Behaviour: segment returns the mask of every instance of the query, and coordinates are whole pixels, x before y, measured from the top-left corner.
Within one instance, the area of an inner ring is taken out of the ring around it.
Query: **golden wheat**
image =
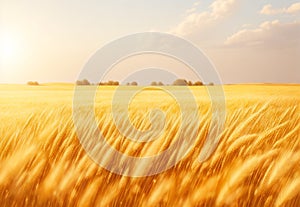
[[[211,126],[212,115],[209,97],[204,87],[195,87],[191,88],[196,97],[199,110],[199,125],[188,115],[188,125],[182,127],[183,120],[180,114],[180,108],[172,97],[158,90],[148,90],[136,96],[128,108],[131,124],[142,131],[151,129],[149,114],[154,107],[165,112],[165,123],[156,119],[156,127],[164,123],[163,130],[157,139],[147,143],[133,142],[119,132],[111,114],[111,102],[115,87],[104,87],[95,99],[95,118],[100,130],[109,144],[117,150],[127,155],[138,157],[155,155],[169,148],[177,140],[180,129],[187,140],[192,134],[196,134],[196,141],[187,155],[172,168],[157,175],[139,178],[133,178],[114,174],[97,165],[86,153],[79,142],[72,118],[72,86],[59,87],[59,90],[52,86],[31,87],[27,86],[0,86],[0,137],[0,194],[1,206],[296,206],[300,206],[300,109],[300,86],[241,86],[225,86],[226,104],[227,113],[224,129],[220,136],[220,143],[212,156],[204,162],[199,162],[199,156]],[[94,151],[107,163],[116,162],[109,152],[95,146]],[[85,130],[85,134],[91,135],[95,133],[84,120],[81,125]],[[170,154],[170,159],[177,159],[180,153],[186,153],[181,145],[178,151]],[[134,138],[135,134],[125,123],[119,126]],[[135,172],[144,172],[149,166],[144,165],[131,169]],[[125,115],[120,109],[117,117],[122,121]],[[81,115],[88,116],[83,106]],[[154,167],[159,168],[161,163],[153,163]],[[160,118],[160,115],[154,113],[152,118]],[[169,91],[181,89],[169,87]],[[274,94],[275,89],[281,96]],[[25,90],[27,95],[21,95]],[[188,111],[191,115],[196,112]],[[186,103],[187,109],[190,103]]]

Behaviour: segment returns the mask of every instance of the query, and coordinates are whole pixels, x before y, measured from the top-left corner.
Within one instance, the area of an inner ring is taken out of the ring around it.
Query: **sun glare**
[[[5,35],[1,35],[1,57],[3,62],[6,63],[10,62],[11,61],[16,59],[19,51],[19,43],[17,38],[13,36],[8,34],[3,34]]]

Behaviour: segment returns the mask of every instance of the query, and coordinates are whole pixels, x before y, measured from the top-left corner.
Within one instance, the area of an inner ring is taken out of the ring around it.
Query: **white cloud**
[[[274,21],[268,21],[261,24],[258,28],[252,29],[243,29],[238,32],[227,38],[225,45],[231,47],[239,47],[237,48],[246,47],[252,47],[275,48],[283,48],[300,47],[300,21],[296,22],[288,23],[282,23],[277,20]]]
[[[194,11],[186,16],[183,21],[179,23],[176,27],[171,30],[172,33],[183,36],[197,32],[202,29],[208,26],[211,26],[217,22],[230,14],[234,8],[235,4],[238,1],[234,0],[215,0],[210,6],[208,11],[206,11],[198,13],[194,12]]]
[[[285,14],[293,14],[300,13],[300,2],[296,3],[295,3],[286,8],[275,8],[270,4],[264,6],[260,12],[262,14],[268,15]]]
[[[212,8],[212,10],[211,14],[215,19],[224,17],[228,15],[232,10],[235,2],[237,2],[234,0],[217,0],[213,2],[210,7]]]
[[[184,15],[188,15],[194,13],[195,13],[201,2],[200,1],[196,1],[191,8],[187,9],[185,13],[187,13]]]
[[[290,6],[287,10],[286,12],[291,14],[296,13],[300,13],[300,2],[296,3],[295,3]]]
[[[279,14],[284,13],[284,9],[278,9],[272,8],[274,7],[270,4],[266,5],[265,5],[260,12],[261,14],[270,15]]]

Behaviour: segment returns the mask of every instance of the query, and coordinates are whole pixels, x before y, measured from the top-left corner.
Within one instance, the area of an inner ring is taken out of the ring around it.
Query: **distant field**
[[[100,167],[89,158],[78,141],[72,117],[73,84],[47,84],[39,86],[15,85],[0,85],[0,196],[1,206],[296,206],[300,205],[300,85],[232,85],[224,86],[226,101],[226,122],[218,147],[213,155],[202,164],[197,160],[207,135],[211,117],[211,109],[210,100],[205,87],[190,87],[198,104],[200,126],[194,126],[192,121],[184,134],[188,136],[192,130],[197,130],[197,139],[192,151],[174,167],[160,174],[142,178],[131,178],[114,174]],[[116,149],[128,155],[139,157],[158,154],[169,147],[176,138],[181,123],[179,106],[171,96],[160,90],[146,90],[136,95],[128,107],[130,120],[135,127],[141,130],[151,129],[150,122],[147,118],[151,109],[158,108],[165,112],[166,116],[165,130],[157,140],[149,143],[138,143],[128,140],[118,132],[111,115],[111,103],[116,87],[106,87],[99,88],[95,101],[95,111],[97,123],[106,140]],[[171,92],[182,88],[169,86],[165,88]],[[102,151],[103,159],[113,159]],[[133,87],[124,87],[120,90],[132,90]],[[123,104],[121,99],[113,104]],[[80,88],[88,91],[90,86]]]

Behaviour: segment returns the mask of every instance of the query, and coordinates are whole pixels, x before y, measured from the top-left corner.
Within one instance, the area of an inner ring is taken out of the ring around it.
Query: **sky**
[[[107,1],[97,0],[81,1],[77,0],[53,1],[46,1],[30,0],[26,1],[6,0],[0,0],[0,47],[1,51],[0,62],[0,83],[25,83],[31,80],[42,82],[75,82],[84,66],[96,51],[108,43],[121,37],[135,33],[151,31],[169,33],[188,40],[202,50],[214,65],[223,83],[227,84],[238,83],[300,83],[300,1],[294,0],[197,0],[159,0],[117,0]],[[153,81],[171,81],[174,76],[159,72],[158,68],[169,67],[170,71],[185,71],[184,66],[176,60],[144,55],[127,60],[120,64],[105,78],[118,80],[122,71],[126,71],[126,68],[151,66],[158,69],[142,74],[133,74],[130,80],[136,80],[142,83],[149,83]],[[186,75],[182,72],[182,78],[193,79],[190,75]]]

